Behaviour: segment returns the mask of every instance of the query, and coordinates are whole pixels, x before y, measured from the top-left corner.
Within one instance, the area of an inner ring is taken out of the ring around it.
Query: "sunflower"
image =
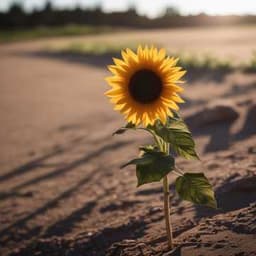
[[[114,64],[116,65],[109,65],[108,68],[114,75],[105,79],[112,88],[104,94],[109,97],[111,102],[115,105],[114,109],[121,112],[125,117],[126,121],[137,125],[141,124],[145,126],[152,125],[159,119],[164,125],[168,116],[173,116],[172,110],[178,110],[179,108],[176,103],[184,103],[183,99],[177,94],[184,90],[176,84],[183,82],[179,80],[186,72],[176,65],[179,59],[167,57],[165,49],[158,50],[157,48],[152,46],[151,48],[139,46],[136,53],[129,49],[121,51],[122,59],[113,58]]]

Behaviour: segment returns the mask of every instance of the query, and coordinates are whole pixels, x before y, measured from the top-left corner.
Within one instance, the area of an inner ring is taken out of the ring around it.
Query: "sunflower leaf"
[[[157,135],[167,142],[170,143],[171,149],[173,149],[178,155],[182,156],[187,159],[199,159],[199,158],[195,150],[195,143],[192,137],[192,135],[188,128],[182,119],[178,117],[171,118],[169,117],[165,126],[159,120],[155,122],[154,126],[151,126],[149,129],[153,130],[155,133]]]
[[[126,126],[120,128],[113,133],[112,136],[117,135],[119,135],[125,133],[127,130],[132,129],[136,129],[136,128],[135,124],[134,124],[130,122],[126,124]]]
[[[198,204],[208,206],[213,208],[217,208],[217,203],[215,198],[213,189],[208,180],[203,173],[185,173],[184,175],[177,178],[175,183],[176,189],[177,192],[182,199],[185,200]]]
[[[151,149],[144,147],[144,149],[142,149],[144,152],[140,158],[134,159],[129,162],[121,167],[122,168],[128,165],[132,164],[136,165],[136,173],[138,182],[137,185],[138,186],[145,184],[159,181],[171,171],[174,169],[175,162],[173,157],[162,152],[158,151],[158,149],[151,148]]]
[[[150,153],[155,151],[159,151],[159,148],[155,145],[147,145],[145,146],[140,146],[139,148],[141,152],[142,150],[142,153]]]
[[[190,133],[190,132],[187,126],[183,120],[178,116],[174,117],[168,117],[167,122],[167,127],[171,129],[175,129],[182,130],[184,132]]]

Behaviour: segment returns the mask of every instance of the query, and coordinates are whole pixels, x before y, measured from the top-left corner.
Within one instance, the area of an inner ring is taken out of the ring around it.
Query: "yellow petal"
[[[112,97],[116,97],[124,94],[124,90],[119,88],[117,89],[112,89],[106,92],[105,93],[106,96]]]
[[[178,103],[184,103],[185,102],[178,94],[174,93],[172,97],[173,100]]]
[[[165,58],[166,54],[166,50],[163,48],[162,47],[159,51],[158,56],[159,60],[161,60]]]
[[[126,51],[129,56],[136,62],[137,62],[138,58],[137,56],[131,49],[127,48]]]
[[[114,63],[119,66],[124,67],[128,66],[127,65],[124,61],[116,58],[113,58]]]
[[[177,85],[170,83],[172,84],[168,84],[164,85],[164,87],[169,88],[173,91],[176,92],[182,92],[185,90],[183,88]]]

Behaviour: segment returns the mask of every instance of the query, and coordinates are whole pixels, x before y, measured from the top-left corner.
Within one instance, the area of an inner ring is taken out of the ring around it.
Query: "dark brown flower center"
[[[146,69],[142,69],[133,74],[129,82],[129,90],[130,94],[135,101],[145,104],[154,102],[156,100],[160,97],[162,90],[162,86],[163,88],[162,82],[159,76],[154,72],[150,70]]]

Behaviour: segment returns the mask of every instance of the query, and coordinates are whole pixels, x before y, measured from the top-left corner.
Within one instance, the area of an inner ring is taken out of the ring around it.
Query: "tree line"
[[[191,26],[207,26],[226,25],[249,24],[256,24],[256,16],[252,15],[242,16],[235,15],[223,16],[210,16],[203,14],[182,16],[176,8],[171,7],[167,8],[164,14],[154,19],[139,15],[134,7],[129,8],[126,12],[121,12],[105,13],[99,5],[93,9],[83,9],[78,6],[72,10],[68,9],[60,10],[53,8],[49,1],[42,10],[35,10],[29,13],[25,12],[23,8],[20,4],[14,3],[7,12],[0,13],[0,29],[11,29],[28,28],[42,26],[61,26],[71,24],[83,24],[95,26],[103,26],[101,25],[116,27],[148,28],[186,27]]]

